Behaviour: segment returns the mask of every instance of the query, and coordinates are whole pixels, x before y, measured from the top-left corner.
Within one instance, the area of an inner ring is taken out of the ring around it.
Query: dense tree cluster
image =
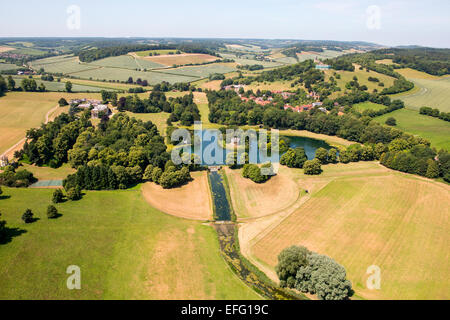
[[[0,97],[4,95],[7,91],[8,90],[7,85],[7,84],[4,78],[0,75]]]
[[[93,190],[126,188],[141,181],[144,169],[150,164],[163,169],[170,156],[166,151],[166,146],[155,125],[150,122],[145,122],[131,118],[124,114],[118,114],[108,121],[104,121],[96,128],[92,127],[87,113],[78,118],[64,114],[56,118],[55,121],[29,131],[27,136],[30,141],[23,147],[22,156],[31,162],[41,165],[48,164],[55,166],[68,162],[73,167],[78,169],[76,173],[68,177],[64,184],[66,190],[79,186],[83,189]]]
[[[192,93],[191,94],[180,97],[169,99],[171,107],[171,114],[168,120],[169,124],[180,121],[180,124],[184,126],[189,126],[193,125],[195,121],[200,121],[201,119],[200,113],[198,107],[194,102],[194,97]]]
[[[322,173],[321,162],[317,159],[312,159],[314,160],[309,160],[305,162],[303,167],[305,175],[318,175]]]
[[[165,93],[158,91],[152,91],[149,96],[149,98],[144,100],[140,99],[138,95],[123,97],[120,98],[117,105],[119,111],[130,111],[134,113],[147,113],[172,112],[173,108],[171,104],[167,99]]]
[[[4,185],[8,187],[27,187],[38,180],[34,177],[32,173],[26,170],[17,170],[12,166],[8,166],[4,168],[2,173],[0,173],[0,185]]]
[[[439,109],[433,109],[429,107],[421,107],[419,111],[421,113],[419,114],[427,115],[429,116],[438,118],[445,121],[450,121],[450,112],[440,112]]]
[[[262,169],[265,168],[271,170],[269,171],[273,171],[272,164],[268,163],[263,165],[262,164],[261,169],[258,165],[254,164],[245,164],[243,167],[242,175],[243,177],[251,180],[256,183],[263,183],[269,180],[272,176],[273,175],[266,174],[262,174]]]
[[[282,251],[278,257],[278,263],[276,267],[276,272],[280,280],[280,285],[283,287],[294,288],[304,293],[316,294],[321,300],[347,300],[354,294],[351,283],[346,277],[346,273],[345,268],[329,257],[312,252],[303,247],[293,246]]]
[[[280,160],[280,164],[283,165],[287,166],[290,168],[303,168],[304,164],[308,160],[305,152],[304,148],[300,147],[298,147],[294,149],[289,149],[285,154],[281,156]]]

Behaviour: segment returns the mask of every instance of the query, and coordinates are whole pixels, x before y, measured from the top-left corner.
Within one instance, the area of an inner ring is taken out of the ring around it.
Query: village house
[[[9,161],[8,157],[4,156],[0,158],[0,167],[5,167],[9,165]]]

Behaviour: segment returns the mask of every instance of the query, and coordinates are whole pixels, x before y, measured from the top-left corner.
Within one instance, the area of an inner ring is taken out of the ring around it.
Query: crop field
[[[155,54],[164,55],[168,55],[171,53],[175,54],[178,51],[176,50],[172,50],[169,49],[165,50],[151,50],[135,52],[134,54],[135,54],[140,57],[148,57],[150,53]]]
[[[237,64],[244,65],[261,65],[265,68],[272,68],[280,66],[284,65],[282,64],[284,63],[276,62],[261,61],[250,58],[243,58],[245,57],[238,58],[236,55],[227,53],[223,53],[220,55],[224,58],[229,59],[233,59]]]
[[[409,78],[414,83],[417,88],[410,91],[392,96],[405,102],[407,108],[418,110],[423,106],[427,106],[432,108],[436,108],[443,112],[450,112],[450,77],[441,77],[443,78],[436,77],[436,79],[427,79]]]
[[[67,99],[80,97],[93,98],[98,98],[100,94],[81,94],[55,93],[47,92],[45,93],[11,92],[5,96],[0,98],[0,111],[2,115],[0,118],[0,154],[4,152],[25,137],[27,130],[38,126],[45,121],[46,114],[58,104],[58,100],[63,96]]]
[[[207,77],[211,74],[218,73],[227,73],[237,70],[229,64],[215,63],[211,64],[199,66],[189,66],[171,69],[159,70],[158,72],[166,74],[175,75],[179,75],[192,77],[203,78]]]
[[[61,203],[57,207],[62,216],[54,220],[48,220],[44,212],[51,201],[52,190],[42,189],[3,189],[7,198],[1,199],[2,215],[11,231],[11,239],[0,246],[0,261],[9,261],[0,265],[0,299],[7,299],[177,299],[260,299],[257,295],[234,275],[220,254],[219,246],[214,229],[199,222],[169,216],[149,206],[143,199],[140,187],[131,190],[87,192],[81,201]],[[79,266],[81,271],[81,290],[68,290],[66,284],[68,276],[66,269],[72,265]],[[33,224],[25,225],[20,217],[28,206],[39,220]]]
[[[0,53],[2,53],[14,50],[15,49],[7,46],[0,46]]]
[[[139,78],[143,80],[147,80],[150,85],[159,83],[163,81],[166,81],[170,83],[184,82],[188,82],[200,79],[197,77],[178,74],[171,74],[160,72],[149,72],[151,71],[146,72],[131,70],[115,68],[99,68],[75,73],[73,76],[84,79],[89,79],[102,81],[105,80],[127,81],[130,76],[135,80]]]
[[[362,112],[366,110],[372,110],[377,111],[386,108],[386,106],[368,101],[367,101],[365,102],[364,102],[353,105],[353,109],[358,110],[356,111]]]
[[[418,135],[430,141],[433,147],[440,149],[442,148],[450,150],[450,123],[437,118],[424,115],[420,115],[417,111],[406,109],[400,109],[388,114],[376,118],[374,120],[384,124],[388,117],[392,117],[396,119],[397,123],[396,129],[397,128],[412,134]]]
[[[200,54],[182,53],[184,54],[172,55],[148,56],[142,59],[155,63],[167,66],[180,65],[194,64],[198,64],[207,62],[211,62],[220,59],[217,57],[206,54]]]
[[[317,59],[315,58],[321,59],[325,59],[334,58],[344,54],[344,52],[342,52],[331,50],[324,50],[324,52],[307,52],[297,53],[298,60],[301,62],[304,61],[311,59]]]
[[[56,73],[69,74],[83,71],[95,68],[99,68],[98,66],[94,66],[80,63],[77,57],[69,56],[63,59],[53,60],[55,61],[45,59],[41,60],[32,61],[31,65],[33,69],[38,70],[42,68],[47,72],[52,73]]]
[[[136,70],[137,69],[141,70],[146,69],[162,68],[166,66],[143,59],[136,58],[130,55],[121,55],[123,56],[111,57],[92,62],[87,65],[96,66],[116,68]]]
[[[13,70],[15,70],[19,68],[17,65],[8,63],[0,63],[0,71]],[[5,75],[2,76],[5,77]]]
[[[372,71],[367,72],[364,70],[359,70],[359,66],[356,67],[354,72],[346,71],[324,70],[327,82],[332,75],[336,78],[333,73],[336,73],[340,75],[342,79],[336,79],[338,86],[343,90],[336,94],[342,94],[346,90],[345,86],[348,82],[352,81],[354,76],[356,76],[360,85],[366,85],[369,92],[373,92],[374,88],[380,91],[384,88],[387,88],[392,86],[394,82],[394,78],[389,76]],[[377,78],[384,83],[384,87],[378,86],[378,82],[372,82],[368,80],[369,77],[373,77]]]
[[[186,185],[174,189],[166,190],[154,183],[147,183],[142,186],[142,190],[144,198],[151,206],[163,212],[182,218],[197,220],[212,220],[213,214],[210,190],[208,183],[207,172],[194,172],[191,174],[194,180]],[[173,201],[173,199],[177,199],[177,201]]]
[[[348,277],[356,292],[355,299],[449,299],[448,287],[450,283],[445,270],[449,270],[450,264],[447,247],[450,240],[450,236],[448,232],[450,208],[442,204],[450,202],[450,190],[447,185],[422,178],[391,171],[373,162],[344,165],[329,165],[324,167],[324,172],[321,176],[313,177],[304,176],[300,170],[292,170],[292,177],[298,180],[300,187],[311,192],[302,198],[302,204],[292,213],[277,220],[272,219],[263,229],[264,220],[254,222],[252,227],[243,227],[247,233],[253,231],[255,236],[249,242],[251,259],[258,261],[273,273],[273,269],[277,262],[277,255],[285,248],[292,245],[302,245],[313,251],[330,256],[346,268]],[[367,268],[373,265],[379,266],[381,270],[381,290],[366,289]],[[268,193],[266,197],[277,197]],[[241,247],[248,246],[241,241]],[[244,231],[240,236],[244,237]]]
[[[289,177],[285,170],[281,170],[278,175],[274,176],[268,182],[261,184],[257,184],[248,179],[242,177],[242,169],[236,170],[226,169],[226,173],[228,178],[233,206],[238,219],[255,218],[266,216],[279,212],[292,206],[299,198],[300,191],[295,181]]]

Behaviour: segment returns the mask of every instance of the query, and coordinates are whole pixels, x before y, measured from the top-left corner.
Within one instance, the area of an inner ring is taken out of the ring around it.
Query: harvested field
[[[167,190],[164,189],[160,186],[153,183],[147,183],[142,186],[142,192],[145,199],[150,205],[165,213],[179,217],[196,220],[208,220],[212,219],[213,215],[210,192],[206,172],[192,172],[193,181],[181,187]]]
[[[447,247],[450,240],[448,232],[450,209],[442,204],[450,202],[450,189],[448,185],[417,177],[389,170],[373,162],[344,165],[324,166],[324,174],[316,177],[308,177],[294,170],[293,174],[299,178],[303,186],[311,185],[310,194],[302,198],[304,203],[292,213],[278,218],[268,217],[269,224],[265,224],[263,219],[243,227],[240,233],[242,251],[273,277],[273,268],[277,262],[277,255],[285,248],[291,245],[303,245],[313,251],[328,255],[344,266],[356,292],[356,298],[389,299],[448,299],[449,280],[445,271],[450,269],[450,261]],[[370,290],[366,288],[367,268],[374,264],[381,268],[381,290]],[[254,235],[250,238],[244,235],[249,233]]]
[[[185,54],[171,55],[149,56],[148,56],[141,59],[145,60],[162,65],[168,66],[179,65],[193,64],[197,64],[214,61],[220,59],[220,58],[206,54],[202,54],[184,53]]]
[[[0,46],[0,53],[2,53],[10,51],[15,50],[15,48],[13,48],[5,46]]]
[[[234,209],[238,219],[255,218],[270,215],[286,209],[294,204],[298,200],[300,191],[295,180],[290,178],[285,168],[280,168],[279,173],[268,181],[262,184],[258,184],[248,179],[242,178],[242,169],[238,170],[233,170],[226,168],[226,172],[230,186],[230,191]]]

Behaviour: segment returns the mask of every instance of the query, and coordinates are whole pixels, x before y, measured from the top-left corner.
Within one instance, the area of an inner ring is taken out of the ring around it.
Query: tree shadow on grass
[[[63,216],[62,214],[58,213],[56,215],[48,219],[51,220],[55,220]]]
[[[0,239],[0,245],[4,245],[10,243],[13,239],[14,238],[20,236],[28,231],[22,229],[16,228],[10,228],[6,227],[5,234]]]
[[[9,195],[0,195],[0,200],[4,200],[9,199],[12,197]]]

